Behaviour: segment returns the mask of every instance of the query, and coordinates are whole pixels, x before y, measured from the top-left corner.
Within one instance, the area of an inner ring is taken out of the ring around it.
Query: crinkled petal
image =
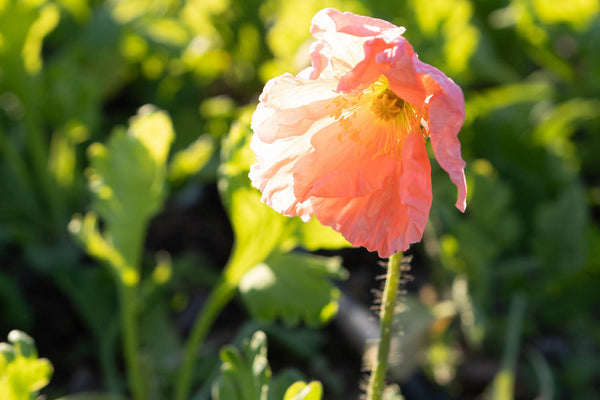
[[[375,36],[388,29],[397,29],[398,27],[387,21],[380,19],[354,14],[350,12],[341,12],[332,8],[327,8],[320,11],[313,17],[312,24],[310,31],[315,36],[322,32],[331,30],[359,37],[368,37]]]
[[[393,31],[388,31],[383,34],[366,42],[364,46],[364,59],[357,64],[353,69],[343,75],[337,88],[341,92],[353,92],[363,90],[383,75],[387,78],[391,90],[401,98],[411,104],[421,104],[425,101],[426,95],[425,89],[421,80],[413,65],[414,52],[412,47],[402,35]]]
[[[327,105],[339,94],[335,92],[337,81],[332,79],[307,80],[287,74],[271,79],[266,85],[259,99],[260,103],[252,118],[252,129],[265,143],[270,143],[275,140],[303,134],[315,121],[323,117],[327,112]]]
[[[294,181],[296,197],[301,201],[305,201],[312,196],[329,198],[334,197],[361,197],[369,194],[381,188],[386,178],[392,174],[397,163],[393,155],[375,155],[370,148],[348,137],[348,127],[343,126],[338,120],[331,118],[327,124],[322,125],[322,129],[310,136],[313,150],[298,162],[294,170]],[[360,132],[364,135],[376,135],[377,124],[371,122],[370,127],[365,128],[367,132]],[[369,134],[368,130],[374,131]],[[360,115],[355,118],[360,119]]]
[[[259,99],[260,103],[252,118],[252,127],[254,134],[250,146],[257,156],[257,163],[252,166],[249,175],[253,185],[262,192],[262,201],[286,216],[299,216],[305,220],[310,219],[310,204],[298,201],[294,194],[293,169],[298,160],[310,152],[312,148],[309,131],[315,125],[314,131],[318,131],[324,117],[331,112],[328,107],[333,97],[340,96],[334,90],[337,81],[322,80],[311,81],[285,74],[268,82]]]
[[[311,32],[317,40],[311,45],[310,52],[312,67],[311,79],[316,79],[323,76],[338,77],[351,69],[364,58],[363,46],[366,41],[387,30],[394,30],[403,33],[405,28],[399,28],[389,22],[379,19],[356,15],[348,12],[342,13],[334,9],[329,8],[320,11],[314,16],[312,21]]]
[[[257,162],[251,166],[249,177],[253,185],[261,191],[262,195],[261,200],[278,212],[287,216],[299,216],[307,222],[312,216],[312,210],[310,202],[299,202],[294,193],[293,168],[302,155],[310,151],[310,140],[304,136],[296,136],[269,143],[263,142],[258,135],[253,135],[250,146],[257,156]]]
[[[458,134],[464,122],[465,114],[463,93],[459,86],[451,79],[436,68],[420,61],[415,55],[413,59],[417,72],[421,74],[424,85],[428,94],[428,123],[432,147],[437,160],[440,165],[449,175],[451,180],[458,188],[458,193],[456,206],[460,211],[464,212],[466,208],[466,198],[467,190],[464,169],[466,164],[461,155],[461,146],[458,138]]]
[[[387,178],[381,188],[366,196],[351,198],[344,197],[332,198],[312,198],[311,201],[314,214],[321,223],[330,226],[341,234],[355,246],[363,246],[372,251],[377,251],[381,257],[388,257],[396,252],[406,250],[410,244],[420,241],[426,224],[432,200],[431,187],[430,166],[426,150],[422,138],[417,134],[411,134],[405,141],[400,161],[396,166],[394,173]]]

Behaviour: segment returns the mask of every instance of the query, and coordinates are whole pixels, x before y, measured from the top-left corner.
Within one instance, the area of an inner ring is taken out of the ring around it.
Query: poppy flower
[[[252,118],[253,135],[250,146],[258,158],[249,173],[252,184],[262,192],[262,201],[285,216],[298,216],[307,221],[314,217],[339,232],[354,246],[363,246],[384,258],[407,249],[411,243],[420,241],[428,218],[432,199],[430,164],[425,143],[430,141],[437,161],[458,188],[457,208],[464,212],[466,205],[466,185],[458,135],[464,121],[464,99],[460,87],[438,69],[421,61],[403,34],[405,30],[386,21],[339,11],[330,8],[319,11],[312,20],[311,34],[316,38],[309,49],[312,65],[295,76],[288,73],[270,80],[264,88]]]

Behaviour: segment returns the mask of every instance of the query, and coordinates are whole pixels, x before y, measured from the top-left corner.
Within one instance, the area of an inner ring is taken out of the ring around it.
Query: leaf
[[[323,388],[321,383],[317,381],[313,381],[307,384],[306,382],[298,381],[289,387],[284,396],[283,400],[320,400],[322,397]]]
[[[337,311],[340,292],[330,281],[330,279],[344,279],[347,273],[341,266],[341,260],[337,258],[328,258],[296,253],[283,254],[277,253],[269,257],[266,261],[255,266],[242,278],[239,287],[242,299],[252,315],[261,319],[272,320],[280,316],[286,325],[295,325],[301,320],[312,326],[318,326],[327,322]]]
[[[162,207],[165,195],[166,160],[171,142],[174,136],[171,120],[165,112],[156,110],[150,106],[144,106],[139,110],[137,115],[131,119],[129,131],[125,132],[121,130],[113,133],[106,146],[97,142],[88,148],[91,166],[88,173],[89,186],[94,195],[93,209],[102,217],[106,226],[107,235],[101,235],[96,227],[94,214],[90,213],[83,218],[76,217],[69,226],[70,230],[82,240],[88,252],[97,258],[103,259],[119,269],[121,264],[130,269],[137,268],[147,223]],[[138,279],[132,276],[132,282]]]
[[[290,368],[284,370],[275,376],[271,381],[269,387],[268,396],[268,400],[279,400],[283,399],[285,394],[290,386],[295,382],[304,379],[304,375],[295,369]]]
[[[215,142],[213,137],[208,134],[203,134],[186,148],[178,152],[174,155],[169,167],[169,181],[176,184],[181,183],[192,176],[197,174],[210,160],[215,150]]]
[[[48,384],[53,373],[53,365],[46,359],[38,359],[35,344],[32,338],[23,332],[14,330],[9,333],[8,338],[9,343],[0,343],[0,398],[4,400],[29,400],[32,395],[44,387]]]
[[[147,220],[160,210],[164,196],[165,163],[170,144],[174,136],[170,119],[166,113],[147,106],[140,108],[137,116],[132,118],[128,132],[118,131],[112,134],[107,147],[96,142],[89,149],[89,156],[92,167],[89,174],[90,188],[95,194],[94,207],[109,226],[119,230],[125,230],[129,233],[128,225],[132,222],[139,222]]]
[[[321,249],[330,249],[328,250],[338,249],[346,247],[351,247],[351,244],[339,233],[335,231],[330,227],[321,225],[319,221],[315,218],[308,222],[304,222],[298,218],[294,218],[293,220],[298,227],[297,235],[299,243],[298,244],[308,250],[313,251]]]
[[[21,67],[30,75],[36,75],[42,69],[42,61],[41,54],[43,39],[54,30],[60,19],[60,12],[57,5],[50,3],[43,5],[39,2],[9,1],[8,4],[0,4],[0,36],[3,40],[0,49],[0,64],[4,64],[2,58],[5,53],[12,63],[22,61]]]
[[[212,388],[212,398],[216,400],[267,400],[268,385],[271,377],[271,372],[267,357],[267,348],[266,335],[261,331],[257,331],[250,340],[246,340],[242,346],[242,352],[232,346],[226,346],[221,350],[220,355],[222,362],[220,375],[215,381]]]

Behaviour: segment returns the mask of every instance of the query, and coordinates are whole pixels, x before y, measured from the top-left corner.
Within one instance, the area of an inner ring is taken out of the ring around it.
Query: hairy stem
[[[391,340],[393,333],[393,325],[397,296],[401,273],[402,252],[399,252],[389,258],[383,295],[380,314],[380,335],[376,362],[370,377],[367,392],[367,400],[381,400],[384,386]]]

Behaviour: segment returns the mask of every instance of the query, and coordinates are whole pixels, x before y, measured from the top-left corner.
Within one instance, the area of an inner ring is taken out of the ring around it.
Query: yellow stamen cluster
[[[405,102],[397,96],[394,92],[389,89],[385,89],[385,90],[375,97],[371,106],[371,109],[375,114],[378,118],[382,119],[387,121],[396,117],[404,108]]]
[[[349,95],[343,94],[336,98],[330,105],[334,109],[329,115],[340,123],[345,133],[338,134],[338,141],[342,141],[343,137],[347,137],[351,140],[367,147],[376,155],[396,153],[400,151],[406,137],[412,132],[420,132],[427,138],[428,132],[421,127],[422,114],[410,104],[398,96],[390,89],[386,78],[382,77],[357,95]]]

